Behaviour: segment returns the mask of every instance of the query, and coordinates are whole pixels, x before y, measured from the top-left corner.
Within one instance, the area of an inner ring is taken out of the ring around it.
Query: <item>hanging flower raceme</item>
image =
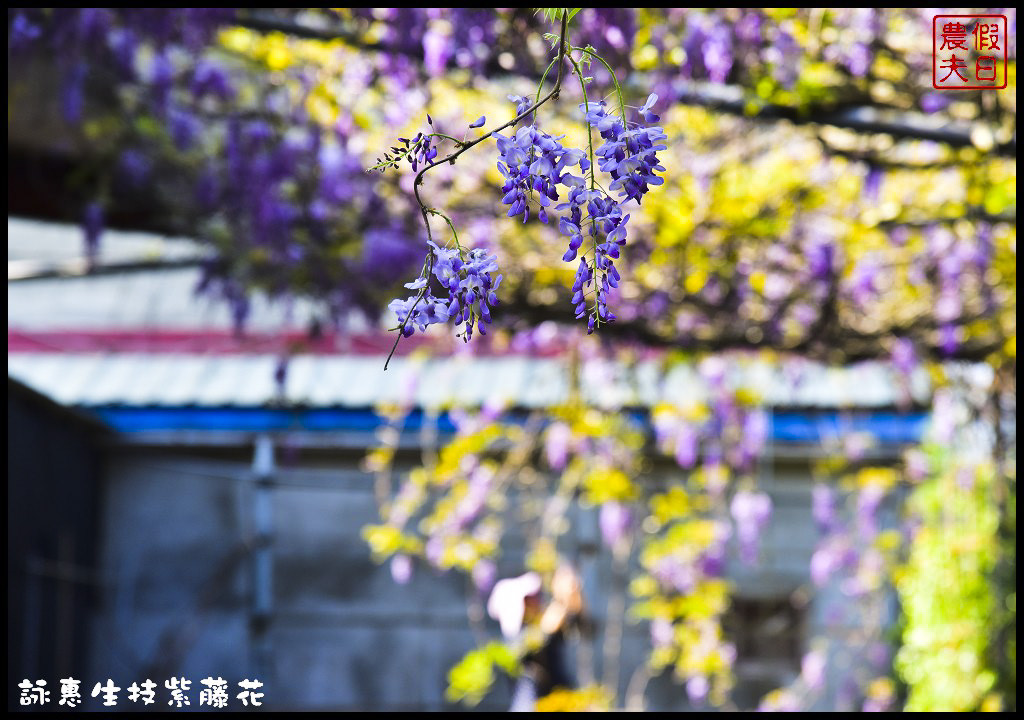
[[[487,334],[482,323],[490,324],[491,320],[490,309],[499,302],[495,293],[502,279],[501,275],[494,276],[498,269],[496,257],[479,248],[465,252],[460,248],[448,249],[429,241],[431,253],[424,265],[424,274],[404,286],[418,292],[409,298],[393,300],[388,307],[396,316],[403,336],[410,337],[417,329],[423,333],[429,325],[446,322],[453,317],[456,325],[464,325],[461,335],[467,342],[472,336],[475,326],[483,336]],[[448,297],[434,296],[431,286],[432,277]]]
[[[569,239],[563,261],[580,259],[572,289],[576,318],[587,317],[588,333],[616,318],[609,307],[612,292],[622,279],[615,265],[626,242],[629,215],[622,205],[634,199],[638,204],[651,187],[664,183],[657,173],[666,171],[657,158],[667,138],[652,109],[658,97],[652,93],[642,107],[636,108],[640,121],[627,120],[620,93],[620,115],[608,114],[604,102],[584,102],[581,106],[589,135],[595,128],[605,142],[595,151],[588,141],[589,152],[563,146],[564,135],[551,135],[536,126],[536,109],[557,95],[563,74],[559,69],[557,85],[544,99],[515,95],[507,96],[515,105],[516,115],[496,130],[468,142],[437,131],[429,114],[426,119],[431,131],[411,139],[403,138],[372,169],[397,168],[403,158],[418,170],[417,187],[425,172],[436,165],[455,162],[460,155],[489,138],[495,139],[499,156],[497,166],[503,177],[502,203],[508,207],[507,216],[528,221],[535,202],[537,218],[547,224],[552,204],[560,200],[560,185],[566,190],[566,201],[554,207],[564,213],[559,219],[559,231]],[[434,245],[420,278],[406,286],[419,294],[390,304],[404,336],[451,318],[464,327],[460,335],[468,341],[475,327],[485,335],[484,324],[490,322],[490,308],[498,301],[494,293],[500,279],[490,280],[497,269],[496,260],[482,251],[471,251],[466,257],[455,238],[456,250],[443,250]],[[563,37],[556,63],[569,59],[585,88],[586,82],[576,61],[567,58],[564,32],[568,14],[563,14]],[[431,214],[443,217],[454,230],[450,218],[423,203],[416,191],[425,220]],[[456,143],[456,150],[439,160],[437,144],[446,141]],[[431,274],[448,293],[447,299],[434,295],[430,287]],[[529,118],[533,112],[533,121],[506,135],[501,131]],[[598,169],[611,177],[607,191],[596,179]],[[468,125],[470,129],[481,128],[487,119],[482,116]],[[567,48],[588,53],[606,65],[590,48]],[[572,174],[577,166],[581,175]]]
[[[620,257],[619,247],[626,243],[626,224],[629,218],[628,214],[623,215],[621,205],[612,198],[599,190],[586,190],[581,179],[570,191],[568,203],[559,204],[558,209],[569,211],[569,217],[560,219],[560,231],[569,237],[569,247],[562,259],[568,262],[576,259],[578,251],[583,243],[584,228],[593,240],[594,260],[592,264],[582,257],[573,286],[573,301],[577,319],[588,315],[586,297],[592,282],[596,285],[596,297],[588,318],[588,332],[592,332],[597,321],[611,322],[616,319],[608,307],[608,297],[612,288],[618,287],[620,275],[614,266],[614,260]],[[587,210],[588,221],[583,223],[583,207]]]
[[[740,490],[734,496],[730,506],[730,511],[736,524],[741,559],[748,564],[754,564],[757,558],[761,534],[771,518],[772,504],[770,497],[765,493]]]
[[[659,163],[656,153],[667,148],[662,142],[667,139],[661,127],[645,127],[608,113],[603,102],[580,104],[589,127],[595,128],[606,142],[595,152],[600,170],[611,175],[610,191],[617,193],[621,201],[599,188],[594,177],[594,169],[581,165],[585,171],[591,170],[590,190],[585,179],[567,175],[562,178],[562,183],[569,187],[567,201],[556,208],[568,212],[559,222],[559,231],[570,239],[563,261],[574,262],[584,244],[584,229],[593,241],[593,259],[582,258],[575,277],[572,300],[577,318],[588,317],[588,332],[592,332],[600,322],[613,322],[617,317],[609,310],[609,297],[612,289],[618,287],[621,277],[613,262],[620,257],[620,247],[626,244],[628,215],[621,203],[635,200],[639,203],[652,185],[660,185],[664,181],[654,173],[666,169]],[[658,97],[652,94],[639,112],[645,122],[653,123],[660,119],[650,110]],[[594,298],[589,311],[587,298],[592,281]]]
[[[655,153],[668,148],[664,143],[668,139],[662,128],[657,126],[644,127],[637,123],[630,123],[621,117],[608,114],[603,101],[596,103],[592,102],[580,106],[588,122],[597,129],[606,142],[595,151],[601,171],[613,177],[609,189],[625,200],[635,200],[639,203],[652,185],[662,185],[664,180],[656,175],[656,171],[665,172]],[[639,112],[646,122],[656,122],[659,118],[650,109],[657,100],[657,95],[652,94]]]
[[[585,172],[589,165],[584,151],[563,147],[560,141],[566,136],[552,136],[531,125],[520,128],[511,138],[498,133],[491,134],[496,140],[500,157],[498,168],[507,181],[502,187],[504,204],[511,206],[508,212],[509,218],[522,215],[524,224],[529,218],[529,200],[535,196],[539,206],[538,217],[543,222],[548,223],[547,207],[554,201],[559,199],[557,186],[564,183],[566,169],[578,165]]]

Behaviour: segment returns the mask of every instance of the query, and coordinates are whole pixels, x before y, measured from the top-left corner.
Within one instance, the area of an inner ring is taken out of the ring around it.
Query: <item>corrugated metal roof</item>
[[[200,268],[193,267],[39,279],[8,283],[8,327],[23,330],[107,330],[145,328],[150,330],[173,329],[232,330],[233,321],[229,304],[214,298],[194,294],[201,277]],[[83,252],[82,230],[74,225],[50,223],[8,217],[8,250],[9,276],[23,266],[45,266],[82,258]],[[198,255],[202,247],[193,241],[145,233],[112,231],[104,232],[99,247],[99,264],[161,260],[173,261]],[[313,314],[313,307],[309,302],[297,301],[287,308],[283,303],[272,304],[260,296],[255,296],[246,326],[253,331],[306,327]],[[366,328],[358,316],[353,316],[353,332]]]
[[[8,356],[9,376],[68,406],[226,406],[257,407],[280,401],[304,406],[363,408],[405,399],[411,383],[417,407],[440,407],[451,403],[472,405],[493,404],[531,408],[548,407],[567,400],[569,385],[566,363],[557,359],[516,356],[492,357],[394,358],[385,374],[384,357],[313,355],[296,356],[289,363],[283,398],[278,396],[273,374],[279,359],[275,355],[88,354],[19,353]],[[807,363],[784,371],[754,359],[731,366],[726,382],[733,387],[746,387],[762,396],[767,404],[778,407],[882,407],[896,405],[906,398],[892,370],[883,364],[865,364],[847,368],[833,368]],[[599,359],[584,362],[580,389],[587,400],[600,406],[651,406],[662,401],[685,405],[704,397],[707,389],[692,366],[676,366],[658,383],[659,369],[656,361],[643,361],[633,368]],[[930,392],[926,372],[914,373],[910,385],[912,399],[923,403]]]
[[[313,407],[365,408],[405,399],[409,384],[415,382],[415,403],[421,407],[491,404],[529,408],[549,407],[567,399],[569,382],[565,361],[554,358],[460,355],[421,360],[397,356],[385,374],[383,356],[322,354],[296,356],[289,365],[284,397],[280,398],[273,378],[278,359],[266,345],[255,354],[215,354],[200,340],[172,353],[146,352],[150,346],[48,344],[47,338],[92,332],[195,333],[197,338],[221,331],[229,334],[233,324],[227,304],[194,295],[199,269],[177,268],[127,273],[8,282],[9,337],[23,331],[35,339],[21,352],[9,352],[9,375],[44,394],[71,406],[182,407],[259,407],[278,401]],[[779,368],[753,359],[730,365],[729,384],[748,387],[776,407],[885,407],[904,401],[904,391],[889,367],[878,363],[837,369],[806,363]],[[664,378],[657,361],[646,361],[632,367],[601,360],[586,361],[581,372],[582,393],[594,404],[648,406],[663,401],[687,405],[706,391],[694,367],[677,365]],[[82,255],[82,236],[79,227],[9,218],[8,261],[57,262]],[[183,257],[198,251],[196,243],[148,234],[109,231],[101,241],[100,262]],[[256,299],[247,328],[278,336],[284,328],[303,328],[311,315],[309,303],[296,303],[291,312]],[[927,373],[913,375],[911,398],[925,402],[929,390]],[[355,318],[351,332],[366,330]],[[43,348],[70,350],[62,353],[35,351]]]
[[[28,261],[35,263],[56,263],[84,258],[85,244],[82,230],[79,226],[63,223],[46,222],[24,218],[8,217],[8,263]],[[194,257],[201,249],[200,245],[188,239],[167,237],[150,233],[108,230],[103,233],[97,257],[100,264],[159,259],[180,259]]]

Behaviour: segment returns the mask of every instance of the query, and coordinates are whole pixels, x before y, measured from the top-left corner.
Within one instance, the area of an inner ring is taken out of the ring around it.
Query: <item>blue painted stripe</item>
[[[794,443],[816,443],[853,433],[868,433],[884,444],[900,444],[918,442],[922,436],[928,421],[928,414],[920,412],[910,413],[901,413],[889,411],[825,412],[813,412],[775,411],[772,417],[772,433],[774,441]]]
[[[86,409],[96,414],[106,423],[121,432],[166,431],[234,431],[251,432],[280,431],[335,432],[340,431],[371,432],[381,425],[382,417],[371,409],[327,408],[288,409],[284,408],[206,407],[141,407],[101,406]],[[924,412],[864,411],[847,412],[831,411],[773,411],[770,432],[774,441],[782,443],[816,443],[855,432],[868,433],[884,444],[900,444],[916,442],[921,437],[929,416]],[[404,427],[415,432],[422,427],[425,417],[423,411],[415,410],[407,417]],[[455,427],[448,413],[442,413],[438,419],[438,430],[443,433],[454,433]],[[648,424],[647,412],[635,411],[628,414],[640,423]],[[519,412],[511,414],[514,421],[523,421],[526,413]]]

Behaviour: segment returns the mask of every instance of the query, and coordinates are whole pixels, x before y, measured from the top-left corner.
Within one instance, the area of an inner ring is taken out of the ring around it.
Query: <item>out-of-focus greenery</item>
[[[908,686],[906,711],[967,711],[1004,709],[1005,698],[997,687],[998,675],[993,663],[993,644],[1006,643],[1001,650],[1015,675],[1016,634],[999,632],[1008,612],[1015,614],[1016,589],[1001,587],[992,579],[1000,551],[998,496],[992,467],[959,463],[947,447],[927,446],[935,473],[915,488],[909,501],[909,510],[921,521],[906,566],[896,578],[906,620],[902,645],[895,664]],[[1003,499],[1015,506],[1014,496]]]

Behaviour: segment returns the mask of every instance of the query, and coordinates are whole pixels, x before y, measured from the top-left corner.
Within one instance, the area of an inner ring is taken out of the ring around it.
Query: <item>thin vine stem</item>
[[[543,86],[551,69],[557,61],[557,57],[548,65],[544,72],[538,85],[537,91],[535,95],[535,103],[539,102]],[[536,121],[536,109],[535,107],[532,121],[535,125]]]
[[[456,247],[461,253],[463,249],[459,241],[457,231],[451,219],[444,213],[436,209],[429,209],[428,213],[441,217],[447,224],[452,232]]]
[[[621,116],[624,124],[626,121],[626,117],[623,93],[614,71],[608,62],[590,48],[586,47],[584,48],[573,48],[580,50],[585,53],[596,59],[608,70],[616,90]]]
[[[568,57],[580,81],[584,108],[584,123],[587,135],[588,149],[590,164],[590,187],[593,192],[596,185],[595,158],[593,149],[592,126],[585,113],[589,108],[585,79],[580,66],[570,53]],[[591,217],[594,254],[594,275],[593,279],[595,294],[597,289],[598,277],[598,270],[597,265],[598,255],[597,228],[595,219]],[[600,327],[601,320],[596,299],[593,309],[595,317],[595,328]],[[589,293],[584,293],[584,298]]]
[[[446,139],[451,141],[455,143],[460,146],[466,144],[466,141],[458,139],[445,133],[433,132],[428,134],[427,133],[427,137],[436,137]]]

